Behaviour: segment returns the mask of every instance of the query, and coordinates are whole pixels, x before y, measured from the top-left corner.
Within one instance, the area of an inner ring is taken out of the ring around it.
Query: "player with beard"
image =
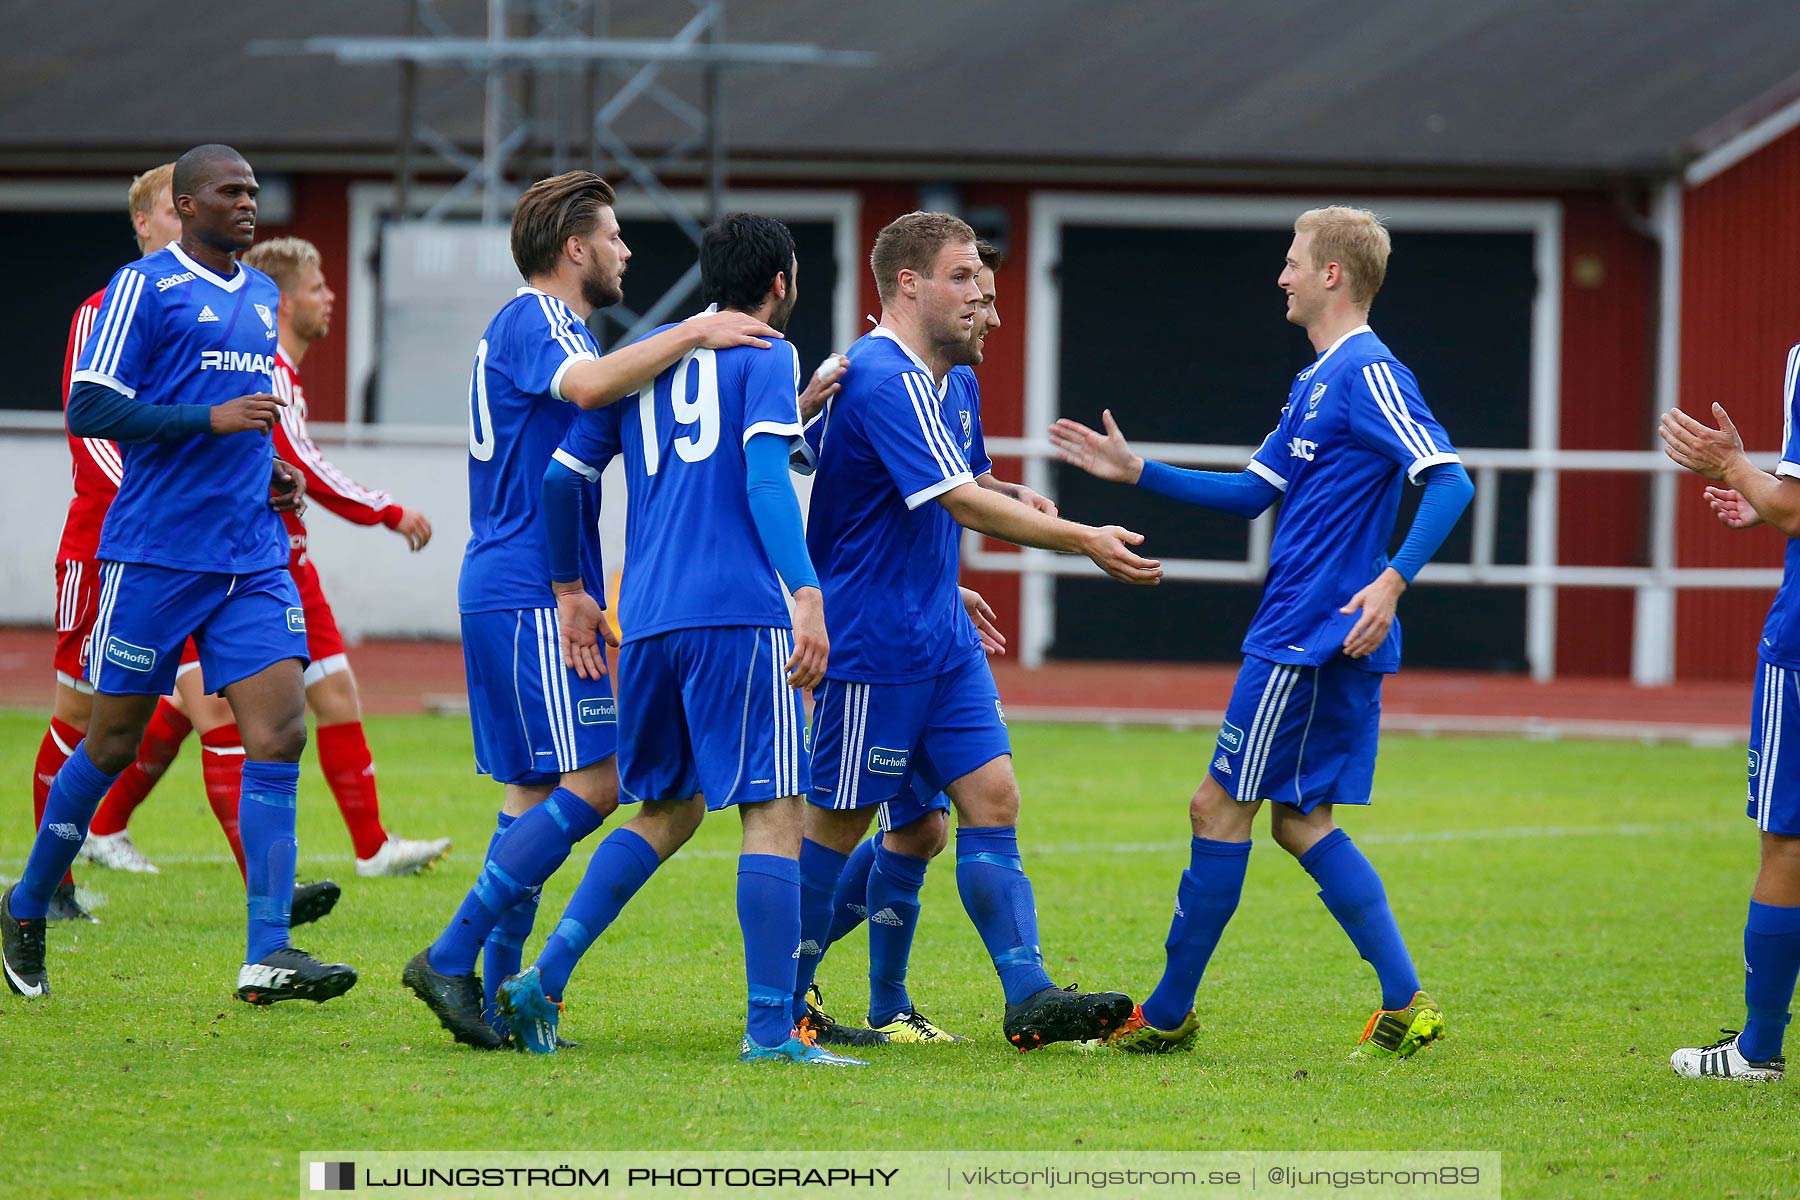
[[[802,943],[802,957],[815,972],[829,947],[868,920],[870,945],[870,997],[869,1030],[841,1024],[824,1011],[822,994],[816,983],[806,989],[806,1023],[822,1044],[863,1045],[880,1040],[917,1044],[946,1044],[961,1041],[917,1012],[904,982],[919,914],[919,897],[927,865],[947,845],[950,802],[943,790],[931,791],[916,777],[908,790],[878,808],[879,832],[859,844],[849,858],[830,903],[830,924],[824,938]],[[964,350],[953,354],[942,415],[979,485],[1055,517],[1056,505],[1027,486],[998,480],[986,451],[981,419],[979,387],[973,368],[983,361],[987,337],[1002,324],[996,301],[996,274],[1003,261],[1003,252],[983,239],[975,244],[981,267],[976,278],[982,293],[975,324]],[[1004,654],[1005,638],[993,624],[993,612],[977,592],[960,588],[965,607],[989,656]],[[824,423],[810,425],[801,457],[816,460]],[[823,894],[809,889],[815,931],[823,916]]]
[[[616,715],[609,679],[585,678],[561,662],[556,603],[546,572],[547,538],[539,502],[544,473],[579,409],[601,408],[631,394],[693,349],[767,345],[780,334],[763,322],[734,311],[701,316],[603,356],[585,323],[594,311],[622,301],[622,278],[632,254],[621,236],[611,186],[591,172],[577,171],[542,180],[521,196],[511,224],[511,249],[526,286],[493,319],[477,347],[469,394],[470,537],[461,569],[459,607],[477,769],[505,786],[498,827],[479,877],[440,938],[407,963],[402,978],[458,1041],[487,1050],[504,1045],[474,963],[486,945],[487,976],[494,984],[517,972],[544,881],[617,806]],[[591,524],[579,535],[582,578],[602,579],[598,531]]]

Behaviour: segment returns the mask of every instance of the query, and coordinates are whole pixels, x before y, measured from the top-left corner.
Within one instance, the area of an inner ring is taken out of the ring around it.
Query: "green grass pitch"
[[[972,1045],[882,1049],[858,1072],[738,1067],[742,979],[733,898],[737,820],[719,815],[648,886],[575,976],[563,1029],[586,1046],[550,1060],[456,1048],[397,980],[403,961],[432,938],[474,876],[499,792],[473,774],[465,723],[417,716],[370,720],[389,827],[412,836],[454,835],[455,856],[428,877],[357,880],[344,831],[309,755],[302,779],[301,874],[344,884],[340,909],[296,941],[359,968],[362,982],[340,1001],[254,1010],[230,998],[243,935],[241,886],[202,798],[192,742],[133,824],[140,847],[165,866],[160,878],[82,871],[104,900],[100,926],[52,928],[48,1003],[0,994],[0,1117],[10,1195],[227,1197],[290,1191],[301,1150],[340,1149],[1441,1149],[1502,1151],[1508,1196],[1767,1196],[1800,1191],[1800,1081],[1754,1086],[1677,1079],[1667,1054],[1741,1020],[1741,928],[1756,842],[1742,811],[1742,751],[1663,746],[1391,737],[1384,744],[1374,808],[1339,814],[1381,871],[1427,986],[1447,1008],[1450,1037],[1409,1063],[1358,1066],[1345,1058],[1376,998],[1374,982],[1293,862],[1260,829],[1242,905],[1200,990],[1203,1041],[1194,1055],[1143,1059],[1057,1047],[1022,1056],[999,1038],[999,987],[957,899],[948,859],[931,870],[911,987],[923,1010]],[[1145,994],[1158,976],[1174,887],[1186,860],[1185,804],[1211,749],[1207,734],[1023,725],[1013,729],[1025,802],[1021,842],[1036,889],[1047,961],[1058,980]],[[0,777],[14,779],[15,810],[0,837],[0,874],[15,878],[26,848],[25,788],[42,719],[0,715]],[[830,1008],[855,1018],[865,996],[866,943],[856,934],[835,948],[821,975]],[[539,934],[553,922],[586,861],[582,850],[548,886]]]

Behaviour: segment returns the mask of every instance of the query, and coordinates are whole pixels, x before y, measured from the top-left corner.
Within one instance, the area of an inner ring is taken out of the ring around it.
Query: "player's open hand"
[[[1059,515],[1059,508],[1053,501],[1023,484],[1014,484],[1011,492],[1012,498],[1048,516],[1055,517]]]
[[[701,347],[717,350],[741,346],[768,347],[771,343],[770,339],[781,339],[784,335],[764,322],[741,312],[733,311],[722,311],[689,318],[687,324],[693,326]]]
[[[983,651],[990,656],[1004,656],[1006,640],[995,624],[995,613],[979,593],[967,587],[959,587],[959,592],[964,606],[976,629]]]
[[[245,432],[268,433],[279,419],[279,411],[287,402],[274,394],[258,393],[238,397],[210,408],[210,427],[212,433],[221,435]]]
[[[1159,561],[1140,557],[1129,548],[1143,544],[1143,535],[1118,526],[1106,526],[1091,530],[1085,552],[1088,557],[1115,579],[1131,584],[1152,585],[1159,583],[1163,572]]]
[[[1343,642],[1343,653],[1350,658],[1365,658],[1377,650],[1385,642],[1394,620],[1399,597],[1406,590],[1407,582],[1399,572],[1390,567],[1356,594],[1338,611],[1345,615],[1361,613]]]
[[[271,462],[271,489],[270,508],[279,513],[291,512],[298,516],[303,516],[306,508],[305,494],[306,484],[303,473],[297,468],[275,457]]]
[[[607,674],[606,647],[618,648],[619,640],[599,603],[580,586],[572,590],[556,592],[561,647],[564,666],[575,671],[581,678],[594,681],[602,679]]]
[[[1712,428],[1679,409],[1671,409],[1663,415],[1659,423],[1659,432],[1669,457],[1682,466],[1710,480],[1722,481],[1727,471],[1736,466],[1745,456],[1741,437],[1721,405],[1714,403],[1711,407],[1720,428]]]
[[[1749,503],[1736,491],[1729,488],[1709,486],[1703,491],[1713,513],[1720,523],[1731,529],[1747,529],[1761,524],[1763,519]]]
[[[816,689],[823,680],[829,656],[829,642],[823,614],[822,593],[816,587],[803,587],[794,596],[795,603],[793,621],[794,650],[784,667],[789,686],[810,690]]]
[[[1135,485],[1143,470],[1143,459],[1134,455],[1108,409],[1102,413],[1105,432],[1101,433],[1069,418],[1060,419],[1050,427],[1049,434],[1053,447],[1063,461],[1101,479]]]
[[[841,389],[843,376],[849,368],[849,360],[843,355],[834,353],[827,356],[809,380],[806,387],[799,395],[799,412],[802,423],[809,423],[823,408],[828,400]]]
[[[394,527],[394,531],[405,538],[411,551],[417,552],[423,549],[431,539],[433,530],[429,521],[420,510],[404,507],[401,519]]]

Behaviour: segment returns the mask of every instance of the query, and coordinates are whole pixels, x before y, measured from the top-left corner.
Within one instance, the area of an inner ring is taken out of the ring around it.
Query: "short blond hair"
[[[928,277],[937,256],[945,245],[955,243],[975,243],[977,238],[973,228],[959,218],[946,213],[916,211],[897,218],[881,230],[872,249],[870,262],[880,300],[885,304],[892,302],[898,290],[898,275],[902,269]]]
[[[1349,281],[1351,299],[1360,307],[1368,307],[1384,282],[1392,240],[1379,215],[1370,211],[1346,206],[1331,206],[1308,210],[1295,219],[1295,234],[1312,233],[1311,250],[1314,268],[1321,268],[1336,261],[1343,269]]]
[[[296,237],[281,237],[267,240],[254,245],[240,255],[242,262],[269,275],[284,292],[299,283],[304,271],[321,264],[320,252],[310,241]]]
[[[172,178],[175,164],[171,162],[159,165],[135,177],[128,188],[128,211],[132,219],[132,228],[135,237],[137,231],[135,218],[141,215],[147,217],[153,212],[162,193],[172,189]],[[143,241],[139,238],[139,248],[143,250]]]

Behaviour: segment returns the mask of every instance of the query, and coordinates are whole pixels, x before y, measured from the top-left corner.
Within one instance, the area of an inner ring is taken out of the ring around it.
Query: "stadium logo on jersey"
[[[178,274],[162,277],[155,282],[155,286],[159,293],[165,292],[169,289],[180,284],[193,281],[196,277],[193,272],[183,272]]]
[[[1308,409],[1309,415],[1317,408],[1328,387],[1327,383],[1319,383],[1314,386],[1308,400]]]
[[[1218,740],[1219,746],[1228,753],[1235,754],[1241,750],[1244,739],[1243,731],[1239,728],[1227,721],[1222,724]]]
[[[274,326],[274,321],[272,312],[266,305],[259,303],[255,303],[253,307],[263,321],[267,329],[273,330]]]
[[[1755,778],[1758,774],[1760,765],[1758,753],[1755,749],[1748,750],[1748,773],[1751,778]]]
[[[238,371],[266,375],[272,372],[274,359],[272,355],[233,350],[207,350],[201,352],[200,370]]]
[[[218,317],[211,309],[209,305],[204,305],[197,318],[197,323],[215,323],[219,321]]]
[[[577,719],[580,724],[589,725],[614,724],[617,719],[615,698],[610,697],[585,698],[580,701],[577,708]]]
[[[137,646],[123,641],[116,637],[109,637],[105,646],[104,661],[128,670],[147,673],[155,669],[158,654],[154,649]]]
[[[909,758],[909,752],[878,747],[872,747],[868,754],[867,769],[870,773],[889,775],[901,775],[905,772]]]
[[[288,607],[286,611],[286,621],[288,632],[303,633],[307,630],[303,608],[297,607]]]
[[[1306,461],[1314,461],[1319,445],[1316,441],[1295,437],[1290,440],[1290,453],[1292,457],[1302,459]]]

